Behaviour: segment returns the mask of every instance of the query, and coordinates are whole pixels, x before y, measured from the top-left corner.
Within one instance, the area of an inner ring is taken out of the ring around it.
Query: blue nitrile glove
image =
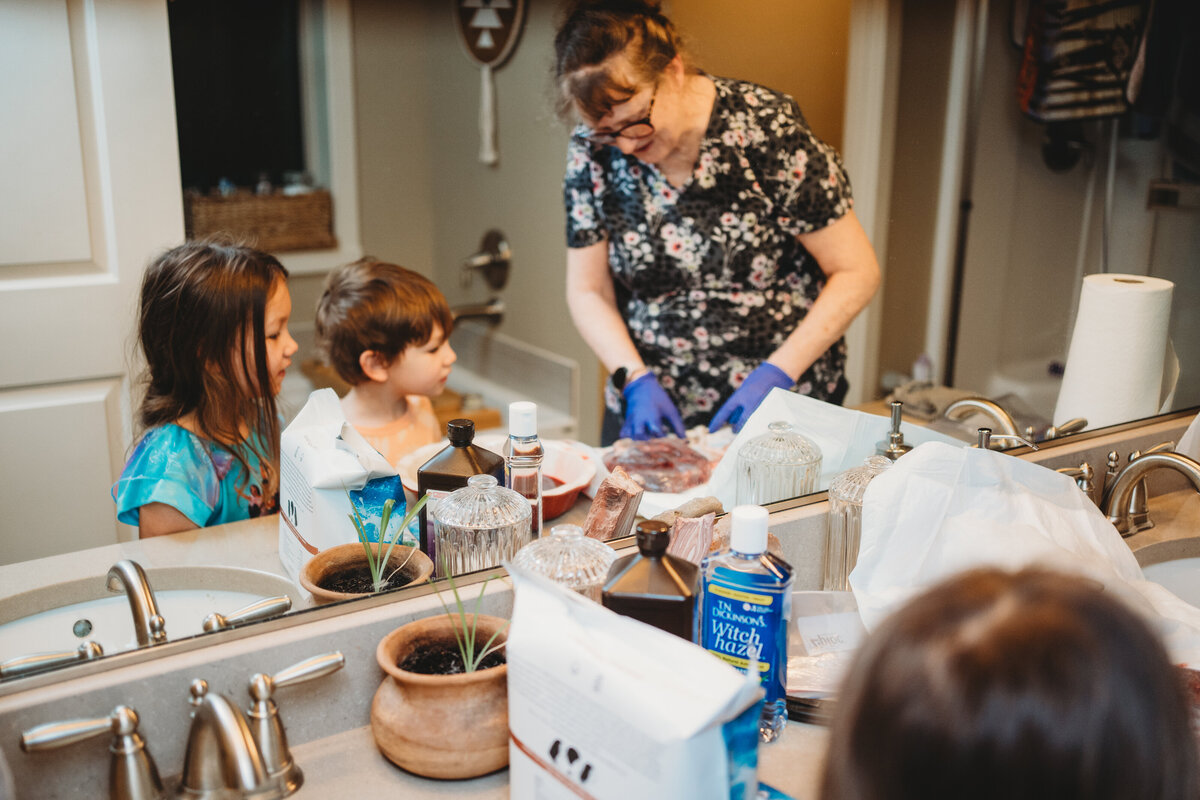
[[[735,433],[739,432],[768,393],[774,388],[790,389],[795,383],[789,376],[776,366],[768,362],[764,362],[749,374],[732,396],[722,405],[710,423],[709,432],[714,432],[727,423],[732,425]]]
[[[623,393],[625,401],[625,417],[620,433],[621,438],[645,439],[662,437],[666,434],[662,425],[664,421],[680,438],[684,438],[686,434],[681,416],[675,405],[660,385],[653,373],[647,372],[624,387]]]

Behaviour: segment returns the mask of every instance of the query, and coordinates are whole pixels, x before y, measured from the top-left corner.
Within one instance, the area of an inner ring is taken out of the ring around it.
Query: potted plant
[[[370,536],[368,522],[364,520],[352,501],[350,519],[356,530],[358,541],[335,546],[319,552],[306,562],[299,576],[301,585],[312,594],[318,604],[353,598],[393,588],[422,583],[428,580],[434,567],[431,559],[417,548],[398,544],[402,534],[427,501],[428,496],[422,496],[414,505],[388,541],[387,533],[395,501],[390,498],[383,503],[375,540]]]
[[[481,776],[508,765],[507,666],[503,655],[508,620],[478,613],[488,581],[484,582],[472,613],[467,614],[452,576],[448,578],[457,610],[452,612],[443,600],[444,614],[407,623],[383,637],[377,648],[377,660],[386,675],[375,695],[371,712],[371,726],[378,747],[389,760],[410,772],[427,777],[443,779],[462,779]]]

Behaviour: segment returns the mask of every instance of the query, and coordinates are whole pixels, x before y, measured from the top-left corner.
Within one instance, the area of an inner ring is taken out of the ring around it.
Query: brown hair
[[[1194,800],[1198,795],[1197,754],[1182,684],[1157,636],[1131,611],[1092,580],[1034,568],[1015,573],[984,568],[955,577],[913,600],[881,625],[864,644],[841,688],[821,793],[822,800],[903,800],[936,797],[968,797],[981,800],[1078,799],[1101,800]]]
[[[603,118],[616,105],[630,98],[638,89],[624,77],[613,74],[609,58],[625,53],[635,73],[633,77],[648,82],[654,82],[676,55],[686,56],[679,36],[670,20],[662,14],[658,3],[641,0],[579,0],[568,8],[555,36],[555,78],[559,93],[557,108],[560,117],[567,119],[576,108],[592,120]]]
[[[142,281],[138,325],[139,343],[146,360],[145,387],[138,420],[142,429],[174,422],[193,413],[198,433],[225,446],[242,442],[244,424],[253,432],[244,442],[262,461],[265,480],[272,481],[277,473],[279,438],[278,411],[268,372],[264,324],[267,301],[277,285],[287,280],[288,272],[274,256],[228,240],[213,238],[188,242],[165,252],[149,264]],[[230,450],[250,475],[248,463],[236,447]],[[252,365],[244,356],[249,348],[254,354]]]
[[[420,274],[400,266],[365,257],[357,261],[334,269],[329,275],[317,307],[316,322],[317,342],[328,362],[344,380],[355,385],[368,381],[358,360],[364,351],[374,350],[389,364],[410,345],[428,343],[437,325],[448,338],[453,327],[453,318],[445,297],[432,282]]]

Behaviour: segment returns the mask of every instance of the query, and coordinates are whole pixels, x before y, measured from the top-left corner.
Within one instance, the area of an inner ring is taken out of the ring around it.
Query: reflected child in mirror
[[[329,364],[352,387],[341,402],[347,421],[393,465],[418,448],[439,441],[443,436],[430,400],[443,392],[456,356],[448,341],[454,321],[445,297],[431,281],[416,272],[371,258],[364,258],[331,271],[318,304],[316,318],[317,343]]]
[[[142,280],[138,323],[139,345],[145,360],[145,389],[137,419],[142,432],[112,492],[120,521],[137,527],[142,538],[232,522],[277,512],[280,422],[276,402],[287,367],[298,348],[287,327],[292,308],[285,269],[275,257],[248,247],[218,240],[191,241],[167,251],[150,264]]]

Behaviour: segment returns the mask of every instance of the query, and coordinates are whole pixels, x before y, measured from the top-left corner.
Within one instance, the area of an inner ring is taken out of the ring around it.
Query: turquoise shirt
[[[133,451],[119,479],[112,488],[120,522],[137,526],[140,506],[157,502],[172,506],[201,528],[275,513],[278,509],[278,492],[267,498],[263,498],[263,465],[250,448],[243,445],[236,448],[250,467],[250,479],[230,448],[200,437],[173,423],[148,429]]]

